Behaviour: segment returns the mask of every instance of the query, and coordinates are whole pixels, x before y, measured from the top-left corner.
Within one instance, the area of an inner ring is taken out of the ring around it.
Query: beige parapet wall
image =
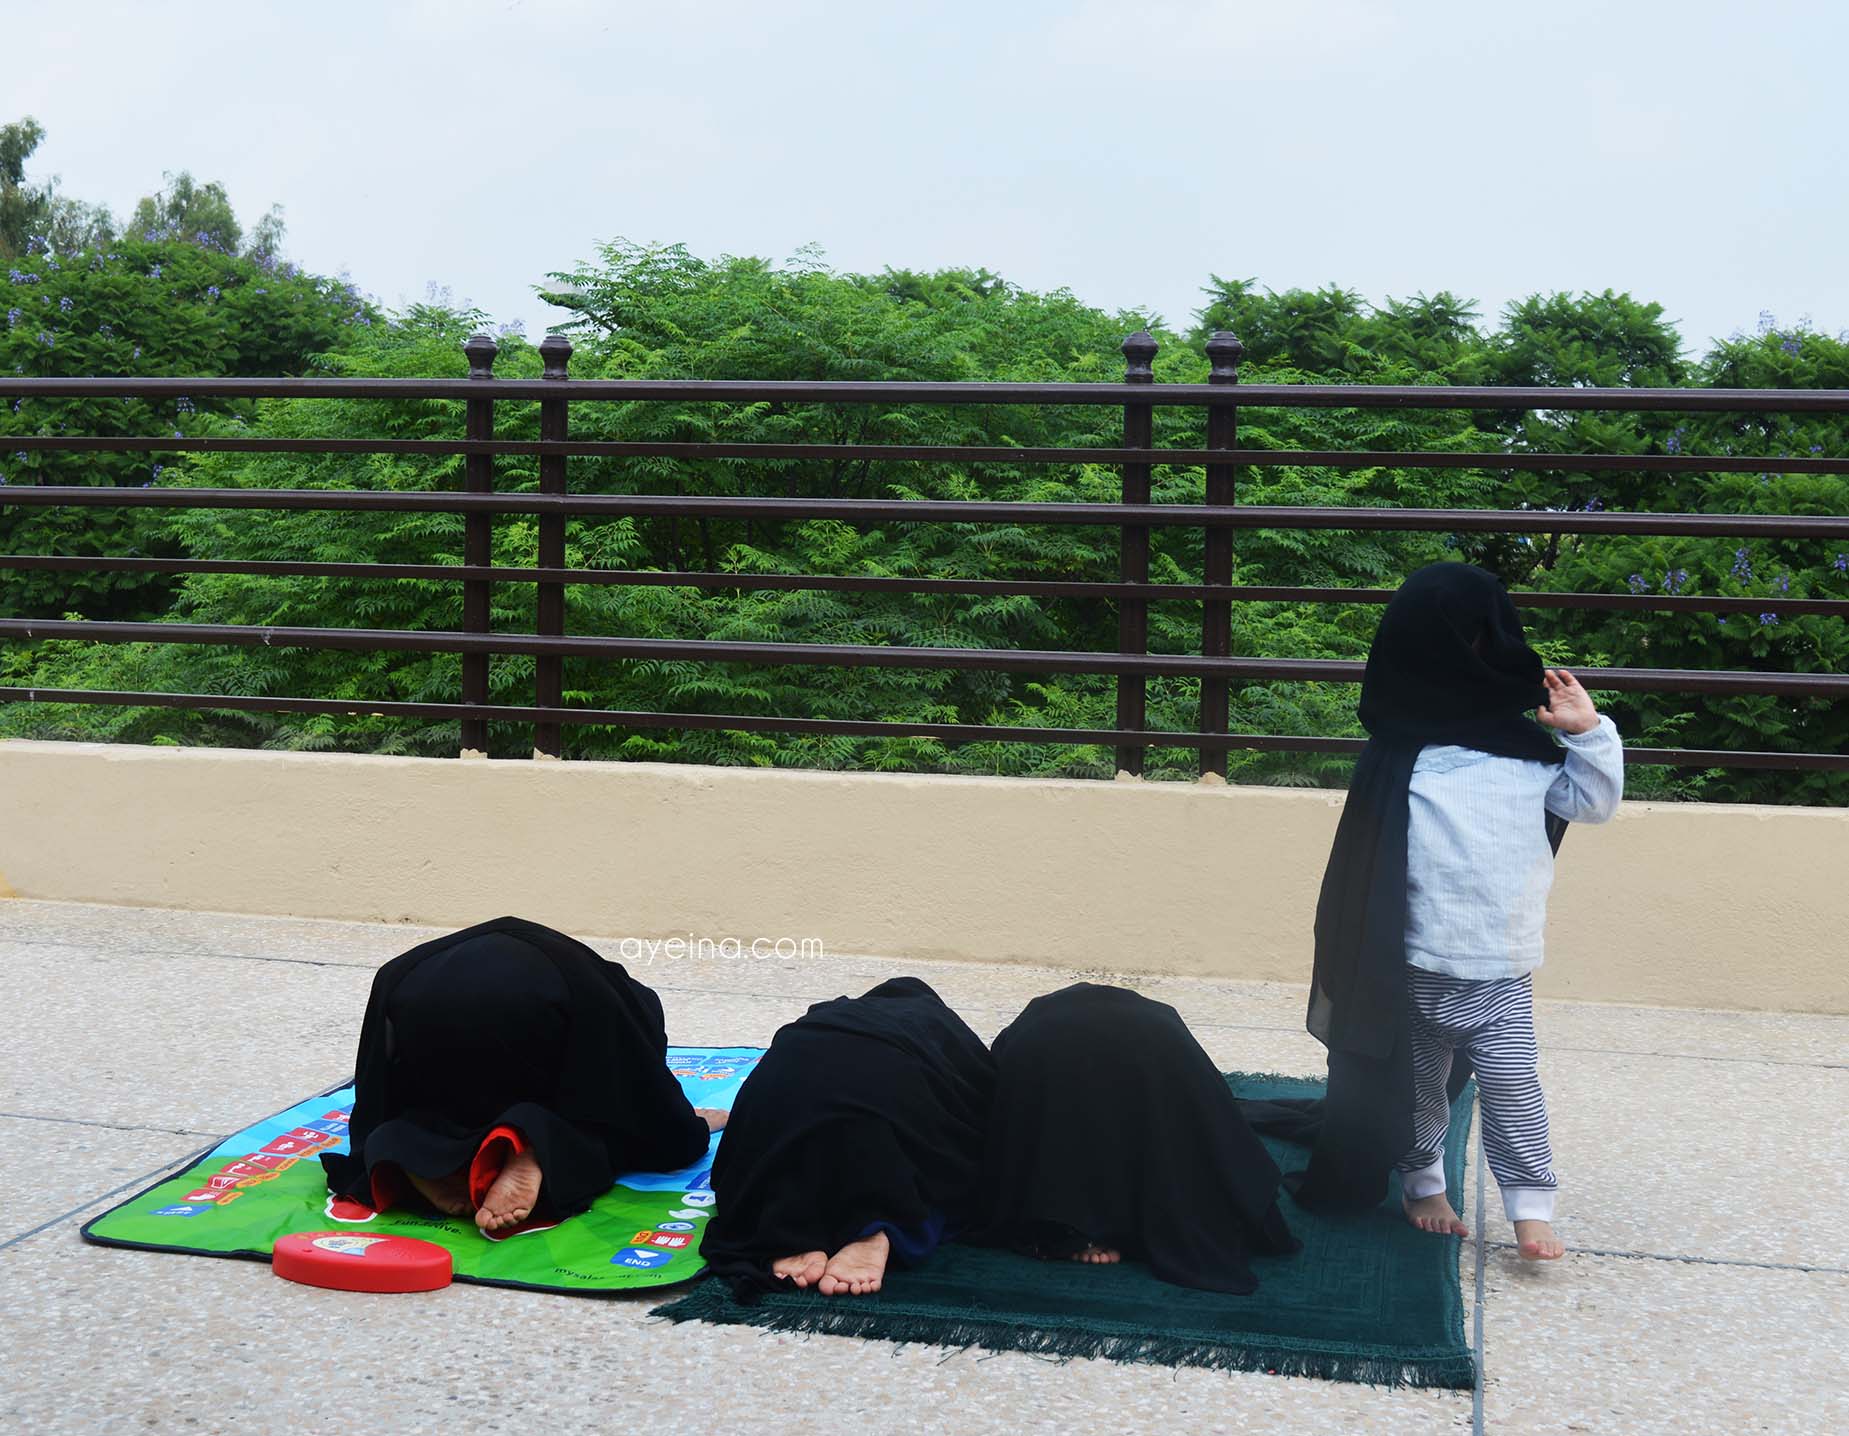
[[[0,741],[0,896],[459,926],[509,911],[588,936],[820,939],[829,953],[1041,963],[1067,968],[1306,981],[1315,895],[1342,801],[1341,793],[1216,785],[852,774],[648,764],[470,761]],[[1561,856],[1541,989],[1545,995],[1631,1003],[1849,1012],[1849,810],[1633,803],[1606,826],[1573,830]]]

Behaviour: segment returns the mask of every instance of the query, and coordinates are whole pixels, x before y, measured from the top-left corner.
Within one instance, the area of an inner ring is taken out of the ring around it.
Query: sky
[[[274,202],[285,209],[288,256],[400,308],[436,285],[535,336],[567,316],[534,295],[547,272],[574,267],[611,239],[684,243],[697,254],[784,257],[816,244],[836,269],[986,267],[1019,285],[1188,324],[1211,273],[1281,289],[1339,283],[1373,302],[1446,289],[1475,300],[1486,318],[1530,292],[1617,289],[1662,303],[1690,349],[1757,324],[1762,311],[1833,333],[1849,328],[1848,7],[1829,0],[1698,1],[1118,0],[1114,3],[658,0],[399,0],[145,4],[0,0],[0,122],[32,114],[48,133],[28,172],[124,215],[171,170],[223,181],[247,226]]]

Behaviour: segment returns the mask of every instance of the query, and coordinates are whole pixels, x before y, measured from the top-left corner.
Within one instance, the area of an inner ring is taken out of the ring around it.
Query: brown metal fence
[[[1231,605],[1238,602],[1385,603],[1391,590],[1233,584],[1233,538],[1240,529],[1632,534],[1849,539],[1849,516],[1242,506],[1235,501],[1239,464],[1596,472],[1849,474],[1849,458],[1244,449],[1237,443],[1240,408],[1274,407],[1849,414],[1849,390],[1632,389],[1238,384],[1239,343],[1228,333],[1210,339],[1208,384],[1154,384],[1150,336],[1127,338],[1124,384],[1051,384],[569,380],[570,344],[555,335],[542,342],[543,379],[495,379],[493,341],[478,335],[466,345],[471,377],[461,380],[282,378],[0,378],[0,396],[331,398],[465,401],[465,436],[451,441],[239,437],[8,436],[14,450],[466,455],[462,491],[411,492],[0,485],[0,506],[455,512],[465,516],[462,565],[258,561],[2,554],[0,569],[444,580],[463,584],[463,629],[457,632],[47,620],[0,617],[0,640],[52,639],[458,653],[463,668],[457,703],[437,703],[0,687],[0,700],[459,720],[461,748],[486,753],[488,722],[532,723],[536,752],[560,757],[562,724],[1111,745],[1120,768],[1139,773],[1148,746],[1196,747],[1203,772],[1224,772],[1228,749],[1352,752],[1360,739],[1227,732],[1230,684],[1256,681],[1357,682],[1360,662],[1231,655]],[[979,580],[566,568],[565,523],[571,515],[1095,525],[1120,531],[1119,581]],[[1116,675],[1116,724],[1108,730],[579,709],[562,702],[562,660],[571,657]],[[1116,652],[941,648],[629,638],[565,634],[564,587],[575,584],[1105,598],[1118,606]],[[1073,447],[571,441],[573,404],[648,401],[733,403],[1121,405],[1124,445]],[[1121,466],[1122,502],[1082,503],[571,494],[566,459],[578,456],[607,458],[904,460]],[[1593,689],[1849,699],[1849,675],[1629,668],[1575,670]],[[1849,600],[1516,592],[1524,607],[1849,616]],[[1630,748],[1630,762],[1727,767],[1849,770],[1847,754]],[[1204,531],[1203,583],[1150,583],[1150,530],[1191,525]],[[1169,674],[1200,680],[1198,732],[1153,731],[1146,725],[1145,680]],[[1199,601],[1202,614],[1199,655],[1148,652],[1148,603],[1176,599]],[[492,525],[499,514],[538,516],[537,566],[493,566]],[[489,704],[489,664],[495,654],[534,657],[534,703],[523,706]],[[1190,404],[1207,410],[1205,448],[1154,448],[1153,409]],[[491,585],[537,585],[535,633],[491,632]],[[1204,504],[1151,503],[1154,465],[1203,467]],[[539,440],[495,440],[496,404],[539,401]],[[495,493],[495,459],[509,454],[538,456],[538,493]]]

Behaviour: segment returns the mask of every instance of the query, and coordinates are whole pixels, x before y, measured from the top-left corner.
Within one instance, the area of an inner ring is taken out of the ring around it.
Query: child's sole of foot
[[[818,1283],[826,1271],[828,1258],[826,1253],[819,1250],[783,1258],[773,1263],[771,1270],[775,1276],[789,1280],[801,1290]]]
[[[1523,1219],[1513,1222],[1518,1253],[1525,1260],[1534,1261],[1557,1260],[1565,1255],[1565,1247],[1548,1222],[1534,1219]]]
[[[890,1251],[890,1241],[885,1232],[880,1231],[845,1246],[827,1260],[824,1271],[817,1285],[823,1295],[865,1295],[879,1292]]]
[[[484,1232],[494,1232],[518,1225],[530,1216],[542,1183],[542,1170],[532,1152],[517,1153],[507,1161],[491,1186],[475,1216],[477,1227]]]
[[[1443,1193],[1419,1199],[1403,1199],[1403,1209],[1410,1223],[1423,1232],[1444,1235],[1468,1236],[1468,1228],[1450,1204]]]
[[[460,1171],[441,1178],[423,1178],[411,1173],[404,1173],[412,1186],[430,1206],[442,1214],[464,1218],[473,1214],[469,1199],[466,1172]]]

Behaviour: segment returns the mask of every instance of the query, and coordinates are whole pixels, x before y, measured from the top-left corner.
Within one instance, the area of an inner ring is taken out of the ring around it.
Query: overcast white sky
[[[1761,309],[1833,332],[1849,327],[1849,7],[1831,1],[1275,0],[1119,0],[1115,3],[658,0],[415,0],[136,4],[0,0],[0,120],[33,114],[49,131],[32,169],[124,213],[170,169],[225,182],[245,222],[282,203],[291,257],[314,271],[342,270],[389,306],[420,297],[431,280],[536,336],[560,315],[532,295],[541,275],[591,256],[599,240],[683,241],[698,253],[784,256],[813,241],[838,268],[986,266],[1029,288],[1065,287],[1105,308],[1146,306],[1185,324],[1211,271],[1281,288],[1339,282],[1373,300],[1450,287],[1486,311],[1533,290],[1619,288],[1662,302],[1691,345],[1753,325]]]

